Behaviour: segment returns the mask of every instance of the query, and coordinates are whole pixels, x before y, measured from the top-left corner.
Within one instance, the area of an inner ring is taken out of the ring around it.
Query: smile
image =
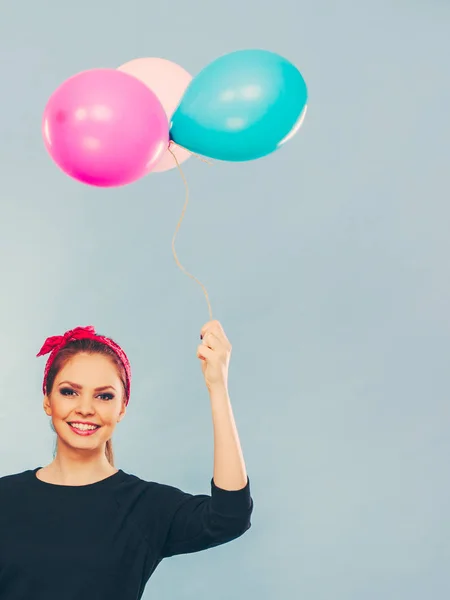
[[[100,427],[101,426],[93,425],[89,425],[74,423],[68,423],[69,426],[72,431],[78,435],[85,436],[89,436],[94,434]]]

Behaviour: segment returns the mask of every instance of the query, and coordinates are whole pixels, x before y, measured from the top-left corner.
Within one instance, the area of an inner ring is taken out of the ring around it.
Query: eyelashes
[[[61,389],[60,390],[61,395],[68,397],[73,396],[77,393],[73,389],[66,387],[65,387]],[[96,396],[101,399],[105,401],[109,401],[113,400],[115,396],[111,393],[103,393]]]
[[[69,388],[61,388],[60,391],[61,394],[65,396],[75,395],[75,391]]]

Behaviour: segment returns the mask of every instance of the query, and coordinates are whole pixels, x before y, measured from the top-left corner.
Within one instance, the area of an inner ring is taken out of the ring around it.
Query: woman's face
[[[117,424],[123,417],[126,411],[123,385],[116,367],[109,358],[101,355],[80,353],[71,359],[56,376],[51,393],[44,398],[44,410],[52,419],[53,425],[58,437],[58,450],[63,446],[69,448],[104,453],[105,443],[111,438]]]

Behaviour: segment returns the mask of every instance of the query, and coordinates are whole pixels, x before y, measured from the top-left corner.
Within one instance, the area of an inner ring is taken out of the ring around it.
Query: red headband
[[[110,339],[103,336],[97,335],[93,326],[79,327],[72,330],[68,331],[62,336],[48,337],[37,356],[38,357],[51,353],[47,361],[44,372],[43,389],[44,394],[46,394],[47,380],[49,371],[58,353],[69,343],[76,340],[87,339],[94,340],[103,344],[112,349],[118,357],[123,365],[126,375],[126,405],[129,401],[131,382],[131,370],[129,361],[125,353],[120,346]]]

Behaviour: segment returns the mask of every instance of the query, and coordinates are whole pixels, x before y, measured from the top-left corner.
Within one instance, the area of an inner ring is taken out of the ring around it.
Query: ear
[[[121,411],[120,412],[118,417],[117,422],[120,422],[126,414],[127,409],[125,399],[122,403]]]
[[[43,403],[43,407],[46,414],[50,417],[52,416],[52,412],[51,405],[49,398],[46,394],[44,397]]]

